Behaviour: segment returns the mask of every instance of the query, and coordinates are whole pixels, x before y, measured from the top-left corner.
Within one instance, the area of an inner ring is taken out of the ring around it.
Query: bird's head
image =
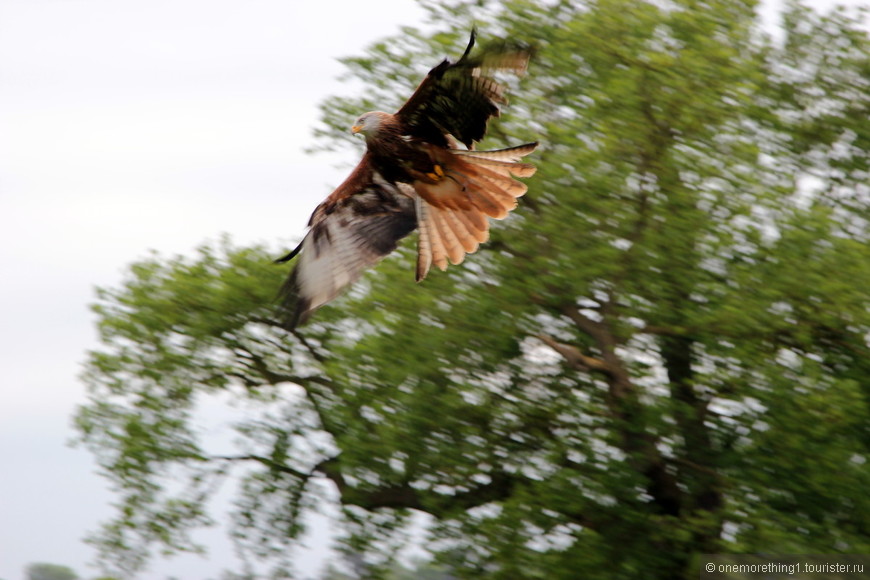
[[[362,133],[365,136],[373,136],[378,132],[384,120],[391,115],[380,111],[371,111],[363,114],[357,119],[351,128],[351,133],[356,134]]]

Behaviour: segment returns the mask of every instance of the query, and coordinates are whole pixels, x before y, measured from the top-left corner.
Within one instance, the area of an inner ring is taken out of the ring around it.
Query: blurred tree
[[[422,559],[418,559],[410,563],[410,567],[396,561],[382,573],[385,580],[455,580],[456,576],[449,573],[444,566]],[[333,562],[328,562],[319,576],[319,580],[363,580],[369,577],[367,570],[358,566],[359,558],[354,558],[346,564],[346,572],[341,571]]]
[[[353,580],[353,577],[339,570],[339,568],[330,562],[325,566],[317,580]]]
[[[303,531],[303,515],[328,500],[341,505],[345,549],[364,556],[365,577],[385,579],[415,513],[428,514],[429,548],[459,578],[695,578],[694,559],[703,552],[823,553],[869,551],[870,471],[867,467],[870,388],[870,246],[867,235],[870,167],[870,44],[858,21],[842,10],[823,15],[790,3],[779,41],[764,36],[750,0],[642,2],[636,0],[427,2],[433,22],[452,24],[452,32],[427,35],[411,29],[344,63],[369,88],[367,100],[330,99],[324,106],[323,136],[337,135],[359,111],[396,105],[432,63],[419,55],[458,54],[474,21],[484,37],[508,36],[536,42],[537,59],[487,146],[540,138],[539,171],[517,213],[496,228],[491,243],[461,266],[414,284],[412,241],[301,331],[289,336],[272,322],[275,291],[284,275],[263,248],[203,247],[195,257],[152,258],[133,265],[122,288],[101,290],[96,308],[104,348],[91,354],[84,376],[92,398],[77,414],[77,428],[120,493],[118,516],[93,538],[106,560],[129,574],[143,567],[151,549],[197,550],[189,531],[209,523],[207,501],[224,478],[239,477],[234,537],[253,558],[280,560]],[[244,409],[235,440],[219,448],[204,439],[197,409],[211,398]]]
[[[25,571],[27,580],[77,580],[78,576],[72,568],[61,565],[46,563],[34,563],[27,566]]]

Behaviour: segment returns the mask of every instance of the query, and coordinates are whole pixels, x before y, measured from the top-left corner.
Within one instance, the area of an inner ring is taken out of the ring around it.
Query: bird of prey
[[[419,230],[416,279],[421,282],[433,264],[444,271],[449,261],[457,265],[489,237],[489,218],[502,219],[516,206],[516,199],[527,191],[527,186],[513,177],[529,177],[535,172],[535,167],[520,160],[536,148],[537,142],[492,151],[475,150],[475,144],[485,136],[488,119],[499,114],[499,105],[505,103],[504,88],[491,74],[498,72],[524,73],[529,59],[529,50],[504,43],[479,50],[473,56],[474,30],[463,56],[455,63],[445,59],[430,71],[409,99],[395,114],[377,111],[361,114],[350,130],[365,137],[366,152],[351,174],[313,211],[306,236],[296,248],[275,262],[286,262],[299,254],[298,262],[282,288],[282,322],[289,330],[304,322],[314,310],[336,297],[342,289],[396,248],[399,241],[415,229]]]

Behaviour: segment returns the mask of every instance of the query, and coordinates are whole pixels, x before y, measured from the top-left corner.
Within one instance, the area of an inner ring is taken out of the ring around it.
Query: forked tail
[[[526,193],[528,187],[514,177],[529,177],[535,173],[535,166],[520,160],[537,148],[537,142],[494,151],[465,150],[453,149],[443,153],[436,160],[439,173],[414,182],[416,211],[419,231],[418,258],[416,275],[418,282],[424,278],[433,264],[443,271],[449,262],[459,265],[467,253],[473,253],[489,236],[489,218],[504,219],[517,205],[516,199]]]

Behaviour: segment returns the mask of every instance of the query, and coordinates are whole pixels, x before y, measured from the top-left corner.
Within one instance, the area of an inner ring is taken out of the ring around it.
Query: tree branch
[[[575,346],[558,342],[553,338],[547,335],[541,334],[534,336],[539,340],[562,356],[570,367],[576,370],[584,372],[598,372],[610,376],[611,372],[605,362],[600,359],[585,355]]]
[[[313,476],[314,471],[307,473],[290,467],[285,464],[277,462],[268,457],[252,454],[244,455],[228,455],[208,456],[207,459],[214,461],[234,462],[253,461],[261,464],[267,467],[271,470],[291,475],[299,479],[306,481]]]
[[[326,358],[315,350],[299,331],[298,329],[293,329],[295,330],[289,331],[309,353],[317,362],[325,362]],[[262,324],[271,328],[276,328],[286,332],[288,332],[285,326],[273,319],[262,317],[251,317],[250,320],[256,323]]]
[[[477,485],[467,490],[450,495],[414,488],[407,482],[383,485],[369,489],[359,489],[349,484],[341,470],[340,460],[338,456],[320,462],[315,469],[335,484],[340,494],[342,505],[355,505],[367,510],[383,508],[404,509],[413,509],[428,513],[439,519],[444,519],[477,506],[507,499],[513,494],[515,485],[523,479],[519,476],[500,472],[492,474],[489,483]]]
[[[251,461],[259,463],[274,471],[291,475],[302,483],[296,493],[301,493],[308,481],[318,473],[333,483],[339,492],[342,505],[354,505],[369,511],[380,509],[412,509],[428,513],[439,519],[445,519],[478,506],[507,499],[515,493],[516,486],[526,480],[522,476],[501,472],[492,473],[489,483],[477,485],[469,489],[452,494],[444,494],[414,488],[407,482],[377,486],[369,489],[361,489],[349,484],[342,471],[339,456],[330,457],[319,462],[307,472],[295,469],[264,456],[249,454],[233,456],[210,456],[210,460],[237,462]],[[600,519],[575,511],[562,513],[568,518],[590,529],[598,529],[611,519],[603,514]]]
[[[638,399],[634,385],[621,357],[615,352],[619,342],[604,319],[600,323],[583,314],[574,304],[564,304],[558,310],[573,322],[578,329],[592,338],[601,354],[601,362],[607,370],[608,394],[606,402],[614,421],[613,428],[619,435],[619,447],[626,453],[633,468],[648,478],[647,490],[663,513],[674,515],[679,513],[682,502],[682,493],[673,474],[669,472],[667,462],[656,446],[656,437],[650,433],[644,419],[642,405]],[[614,316],[604,310],[602,316]]]
[[[310,383],[315,383],[323,385],[328,385],[329,381],[319,376],[312,375],[308,376],[295,375],[278,372],[271,369],[263,357],[255,352],[240,344],[235,344],[233,347],[237,355],[242,359],[242,363],[251,370],[259,374],[264,380],[266,384],[275,385],[286,382],[297,384],[304,387]],[[257,386],[249,379],[243,379],[247,386]],[[240,373],[229,373],[234,376],[241,377]]]

